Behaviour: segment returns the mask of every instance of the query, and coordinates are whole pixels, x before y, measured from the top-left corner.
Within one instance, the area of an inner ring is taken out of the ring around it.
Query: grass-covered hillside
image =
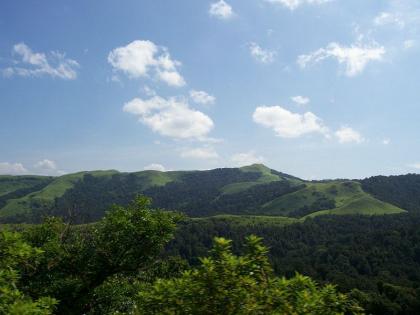
[[[290,194],[285,195],[275,199],[263,205],[262,209],[264,213],[269,213],[279,215],[296,217],[313,216],[321,214],[389,214],[402,212],[402,209],[374,198],[370,195],[363,191],[360,183],[353,181],[330,181],[332,182],[312,183],[307,183],[305,188]]]
[[[272,216],[298,219],[323,214],[383,214],[404,212],[402,208],[380,200],[363,190],[360,182],[343,180],[319,182],[309,182],[268,168],[260,163],[240,168],[227,168],[204,171],[171,171],[167,172],[145,171],[130,173],[123,173],[116,171],[104,171],[82,172],[55,177],[29,176],[0,176],[0,223],[40,222],[45,215],[61,216],[76,223],[92,222],[99,219],[112,204],[128,204],[138,193],[152,197],[155,207],[181,211],[192,217],[202,217],[226,215],[237,216]]]

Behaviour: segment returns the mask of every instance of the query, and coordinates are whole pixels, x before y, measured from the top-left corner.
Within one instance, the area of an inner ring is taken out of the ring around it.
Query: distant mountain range
[[[233,215],[287,217],[296,220],[326,214],[357,214],[372,215],[400,213],[407,211],[416,212],[420,211],[420,175],[413,174],[387,177],[379,176],[361,180],[341,180],[307,181],[271,169],[261,164],[256,164],[239,168],[224,168],[205,171],[145,171],[129,173],[114,171],[100,171],[82,172],[55,177],[41,176],[0,176],[0,223],[35,223],[41,221],[44,216],[49,215],[61,216],[76,223],[86,223],[98,220],[112,204],[128,204],[138,193],[152,197],[154,207],[180,211],[192,217],[204,217],[220,215]]]

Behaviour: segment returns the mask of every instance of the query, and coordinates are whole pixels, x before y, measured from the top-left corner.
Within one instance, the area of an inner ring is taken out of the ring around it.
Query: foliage
[[[123,277],[135,276],[139,272],[150,269],[159,260],[159,256],[164,246],[172,237],[176,227],[176,222],[180,219],[180,215],[173,213],[150,209],[150,200],[144,197],[139,197],[127,207],[114,206],[103,219],[93,225],[73,227],[56,218],[47,219],[43,224],[32,226],[24,232],[26,240],[34,246],[41,248],[44,252],[36,269],[31,273],[22,278],[22,282],[31,296],[49,295],[59,299],[58,311],[61,315],[87,312],[91,309],[95,290],[108,280],[118,276]]]
[[[153,285],[145,286],[138,295],[137,310],[139,314],[198,314],[202,315],[211,314],[239,315],[252,314],[311,314],[315,315],[342,314],[362,314],[362,309],[345,295],[337,292],[333,286],[318,287],[310,278],[298,275],[291,279],[279,278],[274,277],[267,256],[268,249],[262,245],[261,239],[255,236],[246,237],[245,252],[243,256],[235,256],[231,250],[231,241],[221,238],[215,238],[210,257],[201,259],[201,267],[186,272],[179,278],[156,281]]]
[[[140,272],[134,276],[130,276],[118,274],[110,277],[99,286],[95,288],[92,295],[91,306],[89,314],[97,314],[99,315],[121,313],[129,313],[133,311],[135,304],[135,297],[139,290],[143,287],[144,283],[151,283],[160,278],[164,278],[165,279],[173,277],[181,276],[182,272],[186,270],[188,266],[185,260],[183,260],[178,257],[169,257],[151,266],[146,270]]]
[[[116,171],[98,171],[69,174],[54,178],[48,177],[0,177],[0,223],[41,223],[44,216],[57,216],[75,224],[95,222],[101,219],[112,204],[127,205],[140,193],[153,198],[153,207],[180,211],[192,217],[203,217],[223,214],[238,215],[274,215],[300,218],[308,216],[331,214],[364,214],[371,215],[400,213],[404,209],[410,211],[420,211],[420,175],[410,175],[385,177],[378,176],[360,181],[341,180],[310,182],[272,170],[260,164],[238,168],[228,168],[203,171],[187,171],[171,172],[145,171],[133,173],[120,173]]]
[[[20,234],[15,232],[3,231],[0,234],[0,314],[23,315],[45,315],[52,314],[53,307],[57,303],[54,299],[46,297],[42,297],[34,301],[30,297],[25,295],[18,287],[18,283],[20,279],[20,275],[18,271],[18,266],[30,273],[36,267],[37,259],[44,253],[40,250],[30,246],[22,240]]]
[[[180,256],[189,260],[192,265],[198,265],[200,262],[198,258],[204,255],[211,246],[212,238],[216,236],[226,237],[233,240],[233,251],[239,254],[241,241],[246,235],[255,234],[264,238],[264,242],[270,249],[270,260],[276,273],[281,276],[291,277],[297,272],[308,276],[322,283],[335,283],[341,292],[348,292],[356,288],[363,292],[367,297],[362,303],[368,312],[374,314],[420,314],[420,233],[418,227],[420,223],[420,214],[401,214],[385,216],[325,216],[307,220],[297,224],[279,225],[276,221],[258,220],[251,224],[245,217],[240,224],[240,217],[218,219],[214,218],[189,220],[182,222],[174,240],[167,247],[168,254]]]
[[[365,214],[369,215],[382,214],[390,214],[404,212],[403,210],[374,198],[362,190],[361,184],[355,181],[337,180],[335,181],[306,183],[305,188],[301,189],[294,193],[288,194],[272,200],[261,207],[263,213],[270,213],[278,215],[296,217],[301,217],[331,214]]]
[[[272,199],[297,190],[303,181],[291,176],[273,171],[262,165],[256,165],[251,167],[218,169],[202,171],[168,172],[146,171],[134,173],[119,173],[115,171],[89,172],[70,174],[55,178],[50,184],[39,191],[35,191],[23,196],[17,194],[15,200],[5,196],[3,202],[4,207],[0,207],[0,222],[10,223],[23,222],[42,222],[43,216],[58,216],[64,218],[65,222],[82,223],[95,222],[104,216],[106,210],[113,204],[127,205],[139,193],[149,196],[154,200],[153,207],[177,210],[193,216],[205,216],[226,213],[235,214],[258,213],[262,205]],[[225,193],[231,185],[236,185],[231,195]],[[0,182],[0,191],[2,186]]]
[[[408,175],[392,176],[387,177],[385,176],[379,176],[371,177],[361,181],[364,190],[375,196],[375,197],[395,205],[410,212],[420,212],[420,174],[406,174]]]

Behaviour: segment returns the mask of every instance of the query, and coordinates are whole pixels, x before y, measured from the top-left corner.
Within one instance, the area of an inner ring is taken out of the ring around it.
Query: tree
[[[197,268],[186,272],[179,278],[157,280],[153,285],[146,285],[140,291],[137,298],[137,314],[162,314],[173,315],[177,314],[206,315],[222,314],[227,315],[282,314],[309,314],[313,315],[352,314],[363,314],[362,309],[353,301],[343,294],[337,292],[334,286],[330,285],[320,287],[309,278],[298,274],[293,279],[278,278],[273,276],[273,272],[267,257],[268,250],[262,243],[262,239],[255,236],[248,236],[243,257],[232,254],[231,241],[223,238],[215,238],[210,257],[201,259],[201,266]]]
[[[15,315],[45,315],[52,314],[53,308],[56,303],[54,299],[47,297],[40,298],[34,301],[30,297],[25,295],[18,287],[18,283],[20,279],[20,275],[17,269],[20,265],[22,268],[27,270],[36,268],[37,258],[43,254],[42,250],[32,247],[23,241],[20,234],[14,232],[2,231],[0,234],[0,314]]]
[[[89,312],[95,302],[96,289],[113,279],[122,279],[134,277],[141,272],[150,269],[159,262],[161,252],[166,244],[173,236],[176,227],[176,223],[182,215],[150,208],[151,200],[145,197],[139,197],[126,207],[113,206],[100,221],[92,225],[72,226],[57,218],[48,218],[43,224],[34,226],[25,231],[24,235],[27,240],[44,251],[39,263],[33,272],[23,279],[27,289],[32,296],[48,295],[59,299],[58,314],[79,314]],[[101,299],[108,298],[102,294]],[[113,292],[107,290],[101,292]]]

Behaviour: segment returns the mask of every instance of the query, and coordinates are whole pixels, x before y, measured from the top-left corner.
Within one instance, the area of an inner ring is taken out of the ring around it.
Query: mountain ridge
[[[84,171],[55,177],[47,176],[0,176],[0,223],[38,222],[46,215],[54,215],[84,223],[98,220],[112,204],[126,204],[138,194],[143,194],[152,198],[156,207],[180,211],[192,217],[202,217],[220,215],[231,215],[280,216],[296,218],[326,214],[384,214],[406,212],[400,206],[375,197],[375,191],[366,192],[367,182],[353,180],[307,181],[291,175],[276,171],[262,164],[254,164],[238,168],[220,168],[198,171],[163,171],[149,170],[134,172],[121,172],[114,170]],[[30,184],[21,182],[29,179],[33,180]]]

